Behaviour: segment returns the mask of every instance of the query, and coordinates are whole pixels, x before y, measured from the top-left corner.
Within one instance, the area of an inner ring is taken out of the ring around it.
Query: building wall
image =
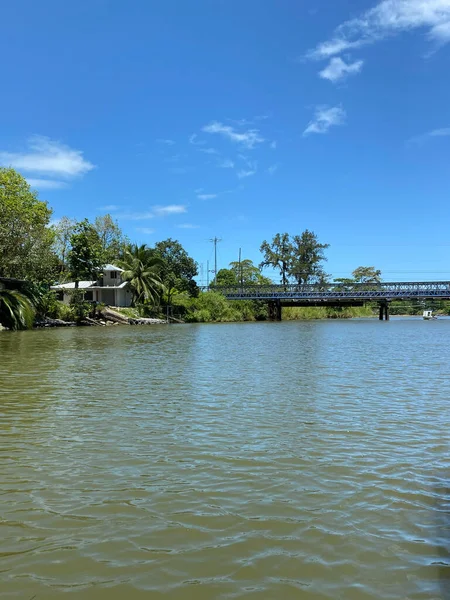
[[[103,285],[106,286],[119,286],[122,282],[121,276],[121,272],[119,271],[114,271],[117,275],[116,279],[111,277],[112,272],[110,271],[104,271],[103,276]]]

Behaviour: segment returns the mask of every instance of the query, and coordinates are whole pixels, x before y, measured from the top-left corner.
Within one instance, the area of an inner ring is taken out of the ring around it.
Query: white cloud
[[[207,142],[203,140],[199,140],[197,134],[192,134],[189,138],[189,143],[193,145],[205,145],[206,143]]]
[[[221,168],[234,168],[235,164],[231,159],[222,159],[224,160],[219,161],[218,166]]]
[[[423,29],[427,30],[429,38],[440,45],[450,42],[450,0],[382,0],[375,6],[358,17],[345,22],[336,29],[333,37],[329,40],[320,44],[314,49],[307,53],[307,57],[314,59],[324,59],[341,53],[346,50],[363,46],[402,32],[417,29]]]
[[[219,134],[236,143],[240,144],[249,149],[253,149],[256,145],[265,141],[257,129],[252,129],[242,132],[238,132],[232,127],[213,120],[213,122],[203,127],[202,131],[212,134]]]
[[[199,151],[204,153],[207,154],[214,155],[218,154],[218,151],[216,149],[212,148],[199,148]]]
[[[350,75],[356,74],[360,72],[363,66],[364,62],[363,60],[358,60],[352,63],[347,63],[339,57],[333,57],[325,68],[319,72],[319,76],[332,82],[336,82]]]
[[[197,197],[200,200],[208,200],[213,199],[217,197],[217,194],[207,194],[201,193],[203,194],[198,194]]]
[[[176,142],[174,140],[170,139],[157,139],[156,141],[157,143],[169,146],[171,146],[175,145]]]
[[[175,214],[179,214],[186,213],[187,209],[185,205],[168,205],[166,206],[157,206],[153,207],[153,211],[156,216],[165,216]]]
[[[117,215],[118,218],[122,220],[137,220],[135,221],[148,220],[152,219],[155,217],[154,213],[150,212],[146,211],[148,212],[136,213],[137,212],[131,213],[122,213]]]
[[[272,164],[267,170],[267,172],[271,175],[273,175],[277,170],[279,165],[277,164]]]
[[[135,230],[141,233],[147,234],[151,234],[155,233],[155,230],[151,228],[143,227],[139,227]]]
[[[320,106],[316,108],[314,119],[310,121],[302,136],[306,136],[313,133],[320,134],[327,133],[332,126],[338,126],[344,124],[346,116],[345,110],[341,107],[336,107]]]
[[[238,171],[237,176],[240,179],[246,178],[252,176],[256,174],[256,170],[243,170],[245,169]]]
[[[73,178],[81,176],[93,169],[95,165],[84,159],[82,151],[73,149],[57,141],[54,141],[44,136],[33,136],[28,141],[28,145],[29,151],[20,153],[0,152],[0,164],[10,166],[16,169],[34,173],[57,176],[65,178]]]
[[[68,185],[64,182],[54,180],[40,179],[34,179],[27,179],[29,185],[33,188],[44,189],[48,190],[55,189],[60,189],[65,187]]]
[[[185,223],[177,225],[178,228],[185,229],[198,229],[199,227],[200,226],[188,223]]]
[[[419,135],[412,138],[407,142],[410,144],[419,144],[425,142],[431,138],[442,137],[446,137],[450,136],[450,128],[442,128],[436,129],[431,131],[424,134]]]
[[[441,137],[450,136],[450,128],[440,128],[442,129],[437,129],[430,132],[429,135],[429,136],[434,137]]]
[[[125,220],[136,220],[134,221],[148,220],[152,219],[156,217],[163,217],[172,215],[177,214],[182,214],[187,212],[187,207],[184,205],[174,205],[158,206],[152,206],[150,211],[141,212],[123,213],[116,215],[118,219]]]
[[[106,205],[99,207],[99,210],[110,212],[114,212],[120,209],[121,208],[119,205],[111,204],[110,205]]]

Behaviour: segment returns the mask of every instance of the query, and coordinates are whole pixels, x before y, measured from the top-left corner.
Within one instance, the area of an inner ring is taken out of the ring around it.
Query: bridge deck
[[[438,282],[385,282],[377,284],[356,284],[348,285],[342,284],[300,285],[296,284],[263,286],[258,285],[229,287],[221,287],[209,288],[222,293],[228,300],[256,300],[279,301],[300,301],[307,304],[309,302],[313,303],[322,302],[330,304],[334,303],[338,304],[355,302],[404,300],[417,299],[450,299],[450,282],[446,281]]]

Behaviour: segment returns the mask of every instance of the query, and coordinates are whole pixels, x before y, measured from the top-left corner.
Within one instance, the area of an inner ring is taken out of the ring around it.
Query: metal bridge
[[[221,293],[229,300],[256,300],[267,301],[269,305],[269,316],[274,320],[281,320],[281,307],[318,307],[361,306],[368,302],[378,302],[380,307],[380,320],[389,319],[389,303],[394,300],[428,300],[433,299],[450,300],[450,282],[446,281],[437,282],[393,282],[344,284],[340,283],[318,284],[254,285],[227,287],[214,287],[213,289]]]

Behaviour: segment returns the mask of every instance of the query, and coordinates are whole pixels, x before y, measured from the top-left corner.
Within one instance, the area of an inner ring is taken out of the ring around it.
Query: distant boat
[[[433,320],[437,319],[437,317],[433,315],[433,311],[431,310],[427,310],[423,311],[423,319],[426,320]]]

